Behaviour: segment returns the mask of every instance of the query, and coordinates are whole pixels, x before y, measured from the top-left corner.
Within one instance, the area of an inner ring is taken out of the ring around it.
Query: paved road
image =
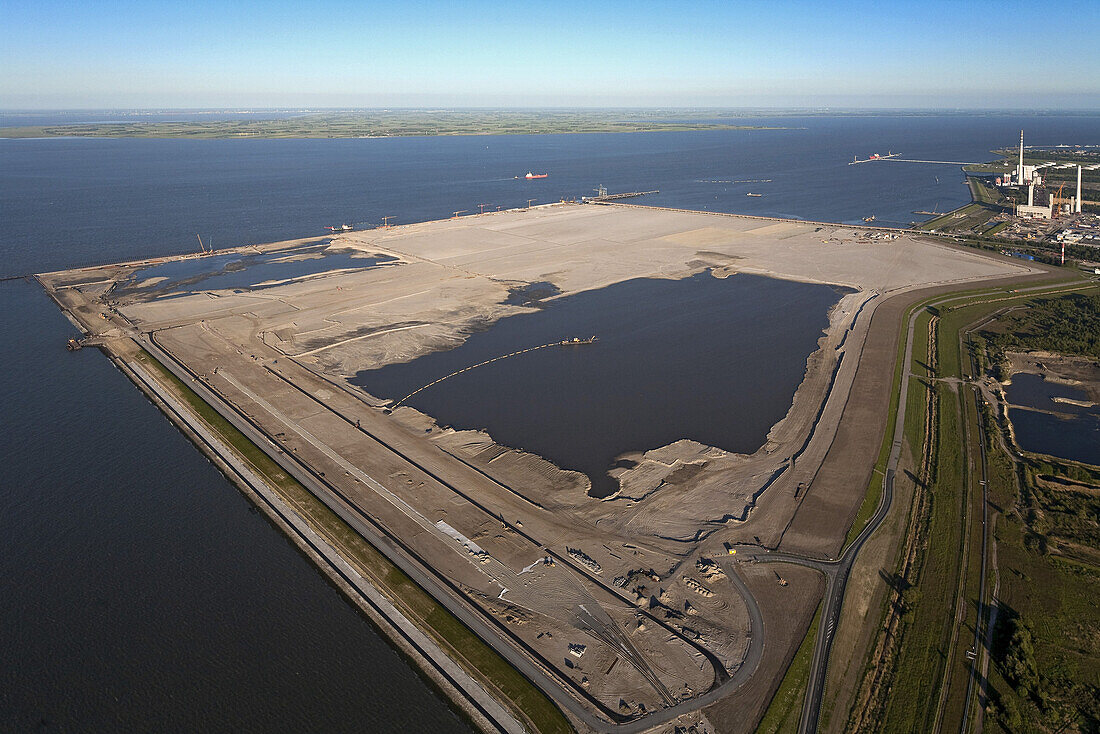
[[[636,734],[702,708],[730,694],[749,680],[762,659],[764,644],[763,618],[755,599],[735,570],[728,577],[744,598],[750,619],[750,646],[739,669],[725,681],[705,693],[670,707],[658,710],[638,719],[621,723],[607,721],[594,714],[590,708],[571,696],[560,683],[523,653],[504,640],[498,631],[461,601],[460,597],[388,535],[375,525],[335,489],[292,456],[284,452],[261,430],[228,405],[146,335],[135,335],[140,344],[295,478],[305,486],[419,585],[427,591],[526,677],[531,680],[560,706],[567,710],[592,730],[609,734]]]
[[[811,734],[817,731],[833,636],[838,626],[846,584],[854,561],[866,541],[883,522],[892,504],[894,491],[894,479],[902,451],[905,420],[907,387],[911,374],[913,342],[916,319],[924,309],[917,309],[911,314],[906,331],[906,340],[892,447],[883,482],[883,492],[876,512],[856,539],[843,552],[828,580],[813,658],[799,726],[799,734]]]
[[[725,681],[700,696],[626,723],[609,722],[596,716],[529,657],[503,639],[497,630],[462,602],[458,594],[439,579],[334,488],[294,458],[282,451],[273,440],[200,382],[192,380],[193,375],[145,335],[133,335],[136,340],[291,474],[324,502],[414,580],[555,701],[595,731],[619,734],[635,734],[706,706],[732,693],[752,677],[763,655],[765,631],[762,616],[755,599],[733,567],[729,576],[745,601],[750,617],[750,646],[742,665]],[[893,446],[883,484],[883,493],[877,511],[855,541],[834,561],[800,557],[793,554],[767,554],[772,557],[758,556],[755,560],[798,563],[820,569],[827,577],[823,609],[799,731],[808,734],[816,731],[833,636],[838,623],[847,579],[858,552],[884,519],[892,504],[895,474],[901,452],[906,400],[904,389],[900,393]],[[912,314],[907,329],[902,385],[907,385],[911,375],[912,343],[917,311]],[[938,305],[966,297],[948,296],[931,304]],[[1019,292],[1042,290],[1050,286],[1037,286]]]
[[[978,622],[974,629],[974,641],[971,649],[974,655],[971,661],[971,674],[968,679],[964,710],[960,730],[965,733],[969,728],[969,717],[974,685],[979,678],[982,662],[988,654],[988,648],[983,650],[981,645],[982,627],[981,620],[986,603],[987,555],[989,528],[988,485],[987,459],[985,445],[986,437],[982,419],[982,401],[979,391],[975,390],[974,395],[978,418],[978,430],[980,447],[982,500],[982,535],[980,580],[978,604]],[[981,731],[981,724],[977,723],[977,731]],[[978,656],[981,649],[981,660]]]
[[[913,341],[916,319],[926,308],[920,308],[911,314],[906,330],[906,344],[894,431],[894,438],[883,482],[883,494],[875,514],[854,542],[846,549],[835,563],[827,563],[818,559],[806,558],[791,554],[769,554],[755,558],[760,561],[779,560],[820,568],[827,576],[827,584],[816,644],[799,727],[800,734],[812,734],[817,731],[833,636],[839,620],[846,583],[856,557],[865,542],[884,520],[892,503],[894,491],[894,480],[903,447],[907,386],[913,375],[911,370]],[[1029,292],[1053,290],[1051,284],[1018,288],[1016,294],[993,297],[989,300],[1006,300]],[[944,305],[954,301],[972,300],[973,296],[957,295],[946,295],[928,304],[932,307]],[[1057,290],[1062,291],[1077,290],[1085,286],[1073,284]]]
[[[486,689],[455,662],[432,640],[402,613],[303,520],[275,494],[268,488],[266,482],[256,474],[199,421],[190,418],[190,411],[138,365],[130,365],[133,375],[163,401],[179,420],[188,426],[208,448],[221,457],[228,467],[316,553],[345,581],[355,588],[365,601],[381,617],[389,621],[398,635],[436,668],[437,673],[458,689],[477,710],[502,732],[509,734],[523,734],[528,730],[514,715],[500,704]]]

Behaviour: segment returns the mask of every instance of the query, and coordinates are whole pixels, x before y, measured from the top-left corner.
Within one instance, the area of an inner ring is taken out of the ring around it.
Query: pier
[[[646,195],[659,193],[659,190],[635,192],[626,192],[614,194],[607,194],[605,189],[601,189],[601,193],[595,197],[582,197],[582,203],[599,203],[637,197]]]
[[[878,159],[871,159],[874,160],[890,160],[896,162],[902,162],[928,164],[937,164],[963,166],[970,165],[981,165],[980,163],[972,162],[942,161],[910,159],[892,158],[883,157]],[[861,163],[870,161],[858,161]]]

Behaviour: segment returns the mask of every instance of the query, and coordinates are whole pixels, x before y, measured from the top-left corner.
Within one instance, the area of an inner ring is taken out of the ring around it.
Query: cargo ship
[[[760,197],[763,195],[759,193],[747,193],[746,196],[751,197]]]
[[[537,174],[530,171],[526,173],[524,179],[538,179],[547,178],[549,174],[545,173]]]
[[[343,224],[338,226],[328,226],[325,228],[334,233],[351,231],[355,228],[351,225],[347,224]]]

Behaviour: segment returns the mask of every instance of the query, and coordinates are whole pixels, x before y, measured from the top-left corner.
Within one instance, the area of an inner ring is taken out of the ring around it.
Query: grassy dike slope
[[[939,297],[913,307],[924,310],[931,302],[944,301],[942,305],[917,316],[912,371],[907,393],[906,441],[911,454],[906,480],[914,490],[907,500],[903,490],[897,498],[908,514],[907,541],[893,568],[883,569],[882,580],[886,582],[879,615],[893,620],[889,635],[897,643],[884,649],[881,641],[866,652],[864,683],[858,693],[835,688],[841,673],[834,668],[822,721],[823,730],[912,731],[956,730],[963,722],[970,665],[964,654],[973,642],[973,626],[980,623],[976,602],[979,595],[981,532],[980,451],[977,424],[982,419],[972,388],[962,382],[972,369],[964,340],[966,328],[1003,308],[1028,302],[1039,294],[1016,294],[1004,289],[989,289],[944,299]],[[1049,286],[1051,292],[1081,288],[1079,282]],[[1067,585],[1060,590],[1069,611],[1080,606],[1065,596]],[[866,504],[871,505],[878,490],[871,486]],[[1095,676],[1093,665],[1078,666],[1079,670]],[[1019,722],[1010,704],[1005,718]],[[969,707],[971,721],[977,706],[976,696]],[[857,520],[851,532],[856,533],[861,525]],[[1000,663],[995,649],[994,668]],[[1055,617],[1066,617],[1060,609]]]

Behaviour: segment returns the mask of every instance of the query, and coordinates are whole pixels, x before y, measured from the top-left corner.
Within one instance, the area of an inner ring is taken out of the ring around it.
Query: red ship
[[[548,177],[547,173],[536,174],[530,171],[525,174],[525,179],[539,179]]]

